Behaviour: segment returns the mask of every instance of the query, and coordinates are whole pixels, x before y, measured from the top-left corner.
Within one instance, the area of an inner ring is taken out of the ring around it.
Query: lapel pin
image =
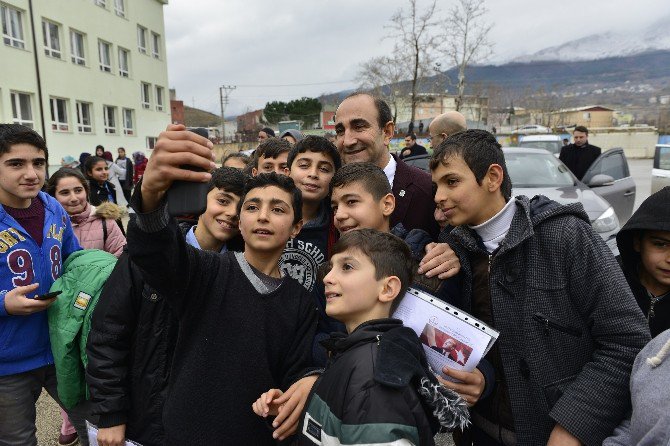
[[[405,195],[405,190],[400,190],[398,194],[400,197],[404,197]]]

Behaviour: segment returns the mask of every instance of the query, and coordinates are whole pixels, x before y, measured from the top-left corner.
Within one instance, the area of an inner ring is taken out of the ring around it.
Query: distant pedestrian
[[[574,143],[566,146],[562,147],[559,158],[572,172],[581,181],[592,164],[601,154],[601,148],[592,145],[588,143],[588,129],[583,126],[577,126],[573,132],[573,137]]]
[[[119,179],[124,196],[127,202],[131,201],[130,200],[133,186],[133,181],[134,167],[132,162],[126,155],[126,150],[122,147],[117,148],[118,156],[115,163],[122,169],[126,172],[119,174]]]
[[[420,121],[419,126],[419,134],[422,134],[424,130],[424,125],[423,121]]]
[[[135,164],[133,182],[136,185],[143,175],[148,161],[145,155],[141,152],[138,151],[133,153],[133,159]]]

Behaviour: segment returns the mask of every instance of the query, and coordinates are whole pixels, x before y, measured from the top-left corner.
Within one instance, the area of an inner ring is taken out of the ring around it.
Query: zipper
[[[569,335],[577,337],[581,337],[582,331],[578,329],[572,327],[568,327],[564,325],[556,320],[545,315],[541,313],[536,313],[532,318],[541,324],[542,324],[544,329],[543,332],[545,336],[549,336],[551,328]]]

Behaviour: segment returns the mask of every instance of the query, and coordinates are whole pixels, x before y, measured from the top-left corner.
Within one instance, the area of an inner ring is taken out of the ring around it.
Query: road
[[[38,406],[37,410],[38,416],[38,444],[41,446],[57,446],[57,439],[60,426],[60,416],[56,404],[49,396],[44,393],[38,402]],[[635,209],[650,195],[651,185],[651,172],[653,161],[652,159],[630,159],[629,164],[631,174],[636,183],[636,192]],[[440,436],[438,443],[439,446],[448,446],[452,444],[448,436]]]

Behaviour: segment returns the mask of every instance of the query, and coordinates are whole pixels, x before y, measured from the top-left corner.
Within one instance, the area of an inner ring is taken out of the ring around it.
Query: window
[[[0,7],[0,12],[2,23],[3,40],[5,45],[12,46],[18,48],[25,49],[25,43],[23,35],[23,27],[22,12],[8,6],[2,5]]]
[[[163,111],[163,93],[164,89],[162,87],[156,86],[156,110],[159,111]]]
[[[94,0],[94,4],[103,8],[106,8],[106,0]]]
[[[146,43],[147,35],[147,29],[141,26],[138,26],[137,31],[138,45],[138,49],[140,53],[147,54],[147,47]]]
[[[31,95],[23,93],[11,92],[10,96],[12,107],[13,123],[23,125],[27,127],[33,128],[34,124],[31,107]]]
[[[44,20],[42,21],[43,41],[44,39],[45,55],[56,58],[61,58],[61,53],[59,33],[59,27],[57,24]]]
[[[659,169],[666,170],[670,170],[670,147],[657,147],[656,150],[657,151],[656,156],[657,159],[654,162],[654,168]]]
[[[141,97],[142,107],[146,109],[149,109],[151,105],[150,104],[150,84],[142,82],[141,85]]]
[[[157,59],[161,58],[160,57],[160,35],[152,32],[152,56]]]
[[[626,162],[622,155],[618,153],[615,153],[610,155],[604,156],[596,160],[586,173],[582,181],[588,184],[592,177],[599,174],[602,174],[610,176],[615,180],[619,180],[629,176],[626,167]]]
[[[129,77],[129,51],[122,48],[118,48],[118,55],[119,75],[123,77]]]
[[[51,116],[52,130],[59,131],[69,131],[68,119],[67,112],[67,102],[65,99],[57,98],[50,98],[51,112]]]
[[[157,138],[155,137],[147,137],[146,140],[148,149],[154,149],[155,146],[157,142]]]
[[[70,29],[71,58],[72,62],[75,64],[85,66],[86,64],[85,56],[84,39],[84,35],[81,33]]]
[[[124,108],[122,111],[123,115],[123,127],[125,135],[134,135],[133,114],[133,110]]]
[[[103,111],[104,129],[105,133],[110,134],[116,134],[116,115],[115,117],[116,108],[112,106],[103,106]]]
[[[106,72],[112,72],[111,65],[111,44],[103,41],[98,41],[99,56],[100,64],[100,70]]]
[[[115,0],[115,12],[117,16],[121,17],[125,17],[125,9],[124,0]]]
[[[91,105],[90,103],[82,102],[76,102],[77,120],[77,126],[78,132],[83,133],[92,133],[92,126]]]

